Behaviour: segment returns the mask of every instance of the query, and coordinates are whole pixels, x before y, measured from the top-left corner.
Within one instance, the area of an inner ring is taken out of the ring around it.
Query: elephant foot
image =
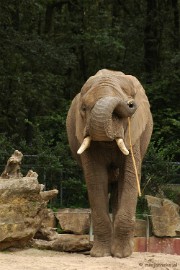
[[[102,257],[111,256],[110,246],[108,243],[108,245],[104,243],[94,243],[94,244],[90,252],[90,256],[95,257]]]
[[[114,243],[112,244],[111,253],[113,257],[122,258],[124,258],[130,256],[132,254],[134,245],[133,240],[133,238],[131,238],[126,240],[124,239],[122,240],[118,239],[114,240]]]

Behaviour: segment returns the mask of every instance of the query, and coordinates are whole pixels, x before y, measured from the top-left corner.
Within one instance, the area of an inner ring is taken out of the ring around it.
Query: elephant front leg
[[[119,184],[118,191],[118,195],[117,210],[114,222],[114,232],[111,250],[112,256],[121,258],[130,256],[133,251],[133,241],[135,222],[135,216],[137,200],[137,187],[135,175],[133,168],[132,160],[130,156],[128,156],[126,162],[124,170],[124,179]],[[138,169],[140,173],[140,162],[137,161]]]
[[[111,256],[111,244],[112,230],[112,226],[109,217],[105,211],[104,214],[101,210],[95,209],[97,210],[92,210],[93,227],[94,235],[94,243],[92,248],[90,252],[90,255],[93,257],[98,257]]]
[[[133,241],[133,237],[135,218],[133,217],[131,218],[125,217],[123,213],[120,213],[118,214],[119,218],[116,217],[116,219],[114,223],[114,235],[112,243],[111,252],[112,256],[116,257],[121,258],[127,257],[131,255],[133,251],[133,247],[134,245]],[[125,224],[130,224],[127,226],[123,224]]]
[[[96,257],[111,256],[111,246],[112,228],[112,224],[109,215],[109,210],[108,187],[108,178],[107,174],[106,169],[102,166],[93,161],[88,161],[85,166],[83,166],[85,175],[88,193],[89,200],[91,209],[93,228],[94,238],[94,243],[90,253],[91,256]]]

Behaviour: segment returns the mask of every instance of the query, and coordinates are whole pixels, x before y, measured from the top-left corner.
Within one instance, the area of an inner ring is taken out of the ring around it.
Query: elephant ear
[[[135,95],[134,99],[137,105],[137,109],[135,113],[131,116],[130,120],[131,130],[131,138],[132,144],[133,146],[136,142],[138,140],[145,129],[149,119],[150,119],[151,115],[150,109],[150,105],[148,99],[142,86],[136,77],[129,75],[124,75],[125,77],[133,83],[134,91],[135,91]],[[125,133],[125,143],[128,149],[130,148],[129,131],[129,126]]]
[[[84,130],[85,126],[84,121],[80,112],[81,104],[81,93],[79,93],[76,97],[74,101],[74,105],[73,103],[74,108],[74,112],[73,112],[75,116],[76,122],[75,120],[76,125],[75,130],[75,135],[80,145],[83,141],[84,137]]]

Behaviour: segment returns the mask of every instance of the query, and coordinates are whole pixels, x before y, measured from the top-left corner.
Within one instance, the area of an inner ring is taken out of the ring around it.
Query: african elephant
[[[148,99],[142,86],[138,80],[133,76],[125,74],[121,72],[104,69],[99,71],[93,76],[88,79],[83,86],[80,93],[73,100],[68,113],[66,122],[69,144],[74,157],[82,167],[86,182],[92,215],[94,238],[94,244],[90,254],[97,257],[106,256],[112,256],[121,258],[131,255],[133,248],[133,239],[135,220],[135,214],[138,194],[134,167],[131,154],[129,154],[130,144],[128,133],[128,118],[130,118],[132,147],[138,173],[140,180],[141,168],[141,164],[149,143],[153,127],[153,122]],[[109,216],[109,208],[112,210],[112,221]]]

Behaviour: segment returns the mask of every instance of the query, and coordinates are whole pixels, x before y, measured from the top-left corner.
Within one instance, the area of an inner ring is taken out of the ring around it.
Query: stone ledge
[[[89,241],[89,236],[87,235],[81,235],[62,234],[64,235],[59,235],[58,238],[52,241],[38,240],[37,239],[33,241],[32,247],[40,249],[44,249],[51,250],[69,252],[82,252],[89,251],[94,243]],[[180,238],[168,238],[148,237],[150,238],[142,237],[134,237],[134,248],[133,252],[143,252],[160,253],[176,255],[180,255]]]
[[[89,236],[87,235],[82,235],[64,234],[59,234],[55,240],[49,241],[34,239],[33,242],[32,246],[35,248],[53,250],[57,251],[72,252],[82,252],[90,250],[92,248],[92,244],[89,240]]]
[[[176,238],[162,237],[164,238],[154,237],[155,236],[147,238],[145,237],[135,237],[134,240],[134,252],[145,252],[158,253],[162,253],[175,255],[180,255],[180,238]]]

